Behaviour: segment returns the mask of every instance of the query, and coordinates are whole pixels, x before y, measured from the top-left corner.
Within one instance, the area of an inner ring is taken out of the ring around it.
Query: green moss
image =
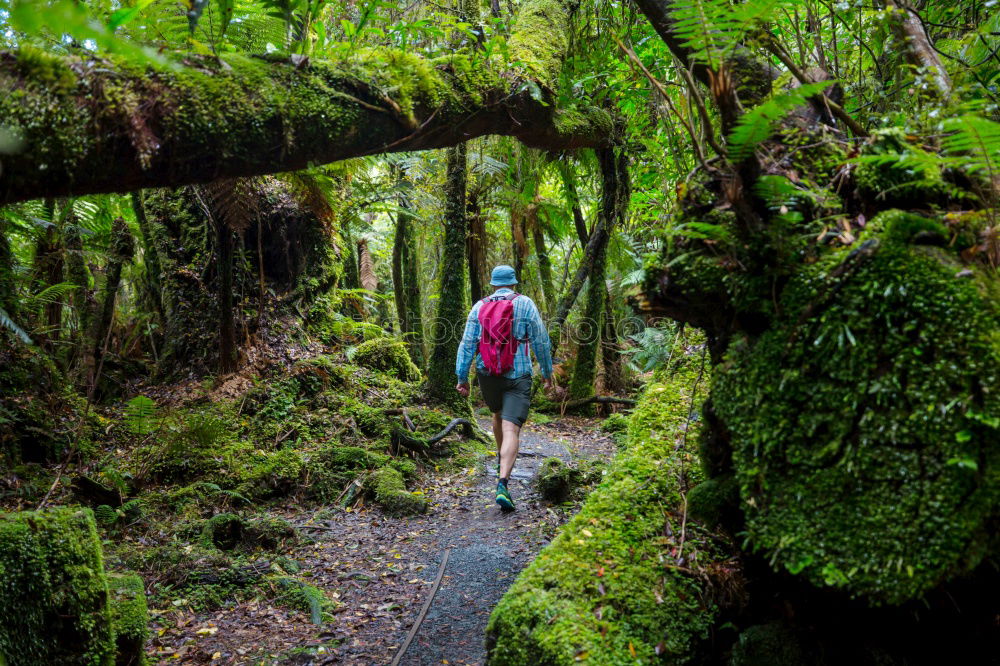
[[[252,455],[246,468],[241,471],[241,481],[237,488],[238,492],[250,498],[265,498],[285,495],[293,491],[301,480],[306,465],[302,452],[294,449],[281,449],[276,451],[268,452],[257,451]]]
[[[906,244],[918,240],[920,236],[936,239],[938,243],[944,244],[951,235],[947,227],[940,222],[900,210],[892,209],[880,213],[870,221],[861,237],[862,239],[873,238],[878,238],[885,241]]]
[[[996,302],[984,296],[979,283],[997,281],[971,266],[972,278],[955,277],[966,268],[947,250],[899,243],[912,229],[928,226],[906,215],[890,216],[879,246],[870,245],[868,255],[842,249],[803,269],[785,290],[781,302],[782,318],[753,344],[731,345],[726,362],[714,376],[713,404],[729,432],[751,543],[768,554],[772,562],[819,585],[839,587],[877,603],[899,604],[977,566],[987,550],[986,533],[1000,501],[1000,354],[996,332],[1000,327]]]
[[[411,360],[404,343],[390,338],[376,338],[362,343],[356,347],[351,357],[352,362],[363,367],[387,373],[404,381],[415,381],[420,379],[420,371]]]
[[[318,588],[293,577],[282,575],[268,577],[268,583],[275,590],[274,603],[308,614],[313,624],[319,625],[333,620],[332,613],[338,605]]]
[[[739,514],[739,486],[732,474],[712,479],[706,479],[691,489],[687,496],[688,508],[690,515],[711,528],[720,527],[728,518]]]
[[[714,564],[725,559],[722,543],[699,526],[687,523],[684,548],[680,551],[681,491],[688,478],[700,479],[696,450],[698,422],[688,419],[692,401],[697,405],[704,396],[706,380],[696,387],[700,359],[696,355],[665,371],[647,388],[630,422],[628,447],[615,458],[602,483],[588,497],[580,511],[521,574],[493,612],[486,630],[490,664],[571,664],[581,662],[606,665],[645,663],[688,663],[696,658],[719,611],[704,582],[713,579]],[[686,442],[683,430],[692,430]]]
[[[41,664],[108,666],[114,663],[115,647],[107,580],[105,576],[101,548],[92,513],[87,509],[55,508],[37,512],[23,512],[0,517],[0,608],[4,609],[0,630],[0,652],[9,666],[34,666]]]
[[[129,574],[109,574],[108,581],[111,603],[110,608],[117,649],[116,666],[143,666],[146,662],[144,647],[148,636],[148,627],[149,617],[143,580],[135,573]]]
[[[383,467],[374,472],[369,482],[374,494],[375,499],[385,512],[391,515],[413,515],[426,512],[429,503],[424,496],[407,491],[400,471],[392,467]]]

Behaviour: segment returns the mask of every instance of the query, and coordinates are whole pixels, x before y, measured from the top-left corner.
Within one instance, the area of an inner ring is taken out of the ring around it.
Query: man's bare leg
[[[513,469],[519,448],[519,432],[522,427],[508,421],[502,421],[501,424],[503,437],[500,452],[500,479],[509,479]]]
[[[501,412],[493,412],[492,426],[493,432],[497,447],[498,462],[499,460],[500,452],[502,448],[503,440],[502,421]]]

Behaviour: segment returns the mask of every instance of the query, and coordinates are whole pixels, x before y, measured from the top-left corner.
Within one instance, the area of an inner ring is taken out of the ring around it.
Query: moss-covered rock
[[[403,477],[400,471],[392,467],[387,466],[377,470],[372,474],[369,484],[373,491],[376,502],[388,513],[392,515],[414,515],[426,512],[428,505],[428,500],[423,496],[406,490]]]
[[[229,513],[223,513],[214,516],[206,521],[201,531],[200,540],[202,546],[209,548],[213,547],[222,550],[232,550],[242,541],[244,532],[244,523],[239,516]]]
[[[420,379],[420,371],[410,358],[405,343],[391,338],[375,338],[364,342],[357,346],[351,356],[351,360],[358,365],[374,370],[386,373],[405,381],[416,381]]]
[[[681,489],[700,476],[694,431],[685,443],[684,429],[696,430],[699,423],[690,419],[692,400],[697,406],[704,395],[706,381],[697,382],[699,359],[696,354],[663,373],[646,390],[630,423],[628,446],[613,462],[601,485],[589,495],[581,510],[518,578],[493,612],[486,632],[490,664],[572,664],[582,662],[605,665],[645,663],[689,663],[698,657],[720,609],[707,583],[729,567],[714,566],[727,560],[725,542],[688,522],[681,548]]]
[[[8,666],[36,666],[40,664],[59,664],[89,666],[111,666],[115,660],[115,636],[100,542],[90,509],[54,508],[42,511],[18,513],[0,517],[0,607],[3,611],[0,626],[0,655]]]
[[[108,579],[111,604],[110,608],[117,649],[116,666],[143,666],[146,662],[144,649],[148,634],[149,615],[146,600],[144,584],[141,578],[135,574],[109,574]]]
[[[819,585],[839,587],[877,603],[900,604],[976,566],[987,553],[989,526],[1000,508],[1000,320],[997,302],[988,296],[997,279],[979,267],[964,265],[947,249],[910,244],[914,234],[935,226],[892,210],[871,221],[873,229],[865,247],[832,252],[815,264],[804,267],[784,291],[780,306],[783,314],[757,341],[732,344],[725,362],[714,376],[713,405],[731,435],[733,459],[751,541],[778,565]]]
[[[274,602],[280,605],[308,614],[313,624],[319,625],[332,620],[332,613],[338,605],[320,589],[293,577],[281,574],[268,577],[267,582],[275,591]]]
[[[582,475],[579,470],[564,463],[558,458],[552,457],[544,460],[541,465],[536,476],[535,481],[539,493],[545,500],[555,503],[563,502],[570,498],[577,485],[580,483]]]

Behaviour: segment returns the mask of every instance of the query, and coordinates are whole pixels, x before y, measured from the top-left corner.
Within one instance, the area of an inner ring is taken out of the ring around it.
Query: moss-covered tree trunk
[[[88,336],[96,313],[96,304],[90,284],[89,272],[84,255],[83,239],[75,218],[71,217],[67,219],[65,237],[66,241],[66,279],[75,286],[69,297],[74,316],[75,326],[72,332],[73,337],[65,358],[66,369],[73,368],[85,352],[84,347],[89,340]]]
[[[416,239],[413,226],[415,222],[406,207],[407,201],[401,196],[396,220],[392,258],[392,271],[394,295],[401,334],[406,342],[411,359],[418,367],[424,367],[424,360],[420,286],[417,272]]]
[[[484,216],[477,192],[469,192],[467,247],[471,302],[476,302],[487,294],[489,280],[486,262],[486,245],[488,241],[486,233],[486,220]]]
[[[444,240],[440,270],[440,286],[437,313],[432,325],[432,351],[428,371],[428,394],[434,400],[440,402],[463,414],[471,411],[470,402],[456,391],[455,365],[458,345],[462,335],[469,308],[466,284],[466,236],[467,230],[466,211],[467,163],[466,145],[461,145],[448,150],[445,192]]]
[[[595,394],[602,337],[604,326],[606,286],[605,282],[606,264],[606,244],[599,248],[589,273],[586,303],[583,314],[574,327],[574,338],[577,345],[577,349],[569,391],[570,400],[585,398]]]
[[[43,204],[46,226],[38,236],[35,245],[32,270],[35,292],[39,293],[52,286],[63,282],[64,262],[64,242],[59,222],[57,218],[60,212],[53,198],[47,198]],[[48,300],[45,304],[39,324],[41,331],[38,337],[43,346],[51,352],[58,342],[61,334],[62,302],[58,296]]]
[[[164,312],[162,282],[162,268],[159,255],[158,239],[155,235],[154,228],[147,217],[141,191],[134,191],[130,193],[132,206],[135,213],[141,235],[141,239],[143,250],[143,261],[145,268],[145,284],[147,297],[157,318],[157,322],[162,330],[164,323]]]
[[[611,293],[609,289],[605,293],[604,306],[604,326],[602,334],[601,353],[603,372],[603,390],[609,392],[619,392],[625,388],[625,379],[621,340],[619,335],[618,320],[615,316]]]
[[[630,191],[627,158],[622,152],[614,149],[599,149],[597,153],[601,164],[602,176],[602,203],[594,228],[587,238],[583,256],[554,312],[549,328],[552,343],[553,355],[560,342],[561,329],[581,290],[594,270],[597,262],[606,249],[615,225],[621,220],[626,210]]]
[[[444,148],[487,134],[513,135],[525,143],[552,150],[605,145],[610,128],[609,114],[592,107],[557,108],[555,96],[563,62],[571,42],[571,15],[575,3],[565,0],[528,0],[521,5],[504,53],[492,56],[460,50],[434,62],[408,52],[382,48],[330,62],[227,54],[215,56],[167,55],[174,67],[137,65],[103,53],[100,59],[5,52],[0,60],[0,90],[18,90],[18,94],[0,96],[0,118],[24,138],[21,152],[5,156],[0,182],[0,204],[49,196],[93,193],[210,182],[219,179],[290,171],[366,154]],[[510,72],[505,62],[528,63]]]
[[[216,248],[218,255],[217,265],[219,285],[219,370],[223,373],[233,372],[236,368],[236,345],[234,320],[233,293],[234,234],[232,230],[220,220],[216,220]]]
[[[543,314],[547,312],[556,299],[554,282],[553,281],[551,261],[546,247],[544,234],[538,219],[538,212],[536,207],[534,223],[532,227],[533,241],[538,264],[538,272],[544,298]]]
[[[133,259],[135,247],[132,235],[123,219],[119,217],[112,224],[112,236],[105,282],[102,292],[100,315],[93,324],[90,342],[90,356],[86,363],[86,370],[88,394],[93,397],[104,362],[104,357],[110,338],[113,323],[116,301],[121,281],[123,266]]]
[[[7,231],[7,220],[0,209],[0,307],[15,321],[18,314],[18,301],[16,287],[15,259]]]
[[[558,165],[563,185],[564,197],[572,212],[575,230],[582,248],[586,247],[590,234],[586,226],[580,202],[573,165],[565,160],[561,160]]]

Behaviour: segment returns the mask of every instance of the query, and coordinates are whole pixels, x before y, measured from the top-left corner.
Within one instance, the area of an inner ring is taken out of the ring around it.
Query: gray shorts
[[[478,381],[485,403],[492,413],[500,412],[503,420],[522,426],[527,420],[530,403],[532,384],[532,376],[528,375],[512,379],[477,372]]]

